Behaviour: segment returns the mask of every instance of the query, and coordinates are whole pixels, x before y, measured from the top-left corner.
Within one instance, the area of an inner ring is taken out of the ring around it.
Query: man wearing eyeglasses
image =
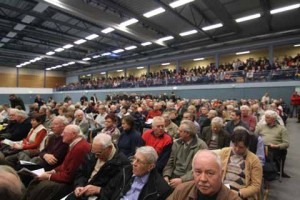
[[[76,199],[87,200],[93,196],[98,196],[100,192],[102,187],[105,187],[110,180],[117,174],[119,173],[124,166],[130,165],[130,162],[126,156],[121,152],[117,151],[112,142],[111,136],[107,134],[98,134],[93,140],[91,153],[86,156],[85,160],[82,164],[77,171],[77,175],[74,182],[74,186],[75,190],[72,194],[68,196],[67,200]]]
[[[132,159],[132,166],[125,167],[114,179],[110,181],[108,185],[101,190],[100,195],[100,200],[136,200],[140,199],[155,200],[164,200],[171,194],[172,190],[171,188],[165,181],[157,171],[155,167],[158,157],[157,153],[153,147],[149,146],[144,146],[137,149],[135,154]]]

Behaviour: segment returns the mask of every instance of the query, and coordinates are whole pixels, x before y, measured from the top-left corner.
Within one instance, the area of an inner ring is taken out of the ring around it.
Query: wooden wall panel
[[[27,87],[36,88],[40,88],[44,87],[44,78],[43,76],[33,75],[20,74],[19,77],[19,87]]]
[[[0,73],[0,87],[16,87],[16,81],[17,79],[16,74],[8,73]]]
[[[54,88],[58,86],[61,86],[66,84],[66,78],[64,77],[46,77],[46,88]]]

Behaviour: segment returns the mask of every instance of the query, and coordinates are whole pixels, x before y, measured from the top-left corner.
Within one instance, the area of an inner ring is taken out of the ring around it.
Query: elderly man
[[[100,193],[100,200],[135,200],[139,199],[160,200],[165,200],[170,194],[172,190],[170,186],[168,185],[157,171],[155,167],[155,163],[157,163],[158,156],[154,148],[149,146],[145,146],[137,149],[135,154],[132,160],[132,166],[129,166],[123,169],[115,178],[110,181],[108,186],[102,189]]]
[[[71,191],[72,187],[72,183],[75,177],[76,171],[81,164],[85,156],[90,150],[90,146],[82,136],[80,133],[80,128],[76,125],[67,125],[62,134],[63,142],[69,144],[69,150],[62,164],[51,171],[47,171],[39,176],[34,180],[29,185],[24,199],[33,200],[45,200],[60,199]]]
[[[88,121],[85,117],[85,113],[82,110],[78,109],[80,110],[76,110],[74,114],[75,119],[73,119],[75,120],[71,123],[79,126],[82,133],[85,137],[87,137],[90,125]]]
[[[223,170],[223,174],[222,179],[224,184],[229,184],[230,188],[234,191],[243,199],[251,200],[255,200],[259,199],[260,192],[262,180],[262,166],[258,157],[248,149],[250,139],[247,130],[243,129],[238,129],[233,131],[232,140],[233,146],[224,148],[218,151],[220,156],[222,164]]]
[[[142,136],[145,146],[151,146],[155,149],[159,156],[157,160],[156,166],[159,173],[161,173],[166,164],[167,163],[170,156],[172,147],[173,141],[172,137],[164,131],[165,126],[165,122],[163,117],[159,116],[153,118],[152,127],[152,129],[145,131]]]
[[[240,199],[236,193],[232,191],[222,184],[222,168],[220,158],[216,154],[211,151],[205,150],[199,150],[195,155],[192,162],[193,176],[194,180],[182,184],[177,187],[171,195],[166,200],[181,200],[185,199],[194,200],[202,199],[217,200],[238,200]]]
[[[75,199],[87,199],[91,196],[99,196],[101,188],[105,187],[112,178],[122,170],[126,165],[130,165],[130,161],[128,159],[123,153],[118,151],[114,146],[111,139],[111,136],[106,134],[98,134],[94,139],[92,145],[92,149],[91,153],[87,154],[85,160],[79,168],[74,182],[75,189],[73,193],[67,197],[68,200]]]
[[[257,121],[255,117],[255,116],[250,113],[251,112],[250,107],[246,105],[242,105],[240,108],[241,112],[241,120],[249,126],[249,130],[252,132],[256,131],[255,130],[255,126],[256,128]]]
[[[0,193],[1,199],[12,200],[20,200],[22,199],[24,187],[20,179],[15,170],[8,166],[2,165],[0,165]]]
[[[271,150],[274,155],[274,157],[279,170],[280,169],[279,160],[282,159],[282,164],[281,169],[282,177],[286,178],[290,178],[290,176],[285,173],[284,170],[284,165],[287,153],[287,149],[289,146],[289,139],[288,135],[287,130],[283,125],[278,124],[277,119],[278,115],[275,111],[271,110],[267,110],[265,113],[265,125],[264,123],[257,125],[255,133],[256,133],[262,136],[263,141],[265,146],[268,146],[270,152]]]
[[[215,110],[211,110],[207,113],[207,117],[203,122],[201,128],[200,126],[201,130],[201,134],[204,128],[205,127],[209,127],[211,124],[211,120],[218,115],[217,111]]]
[[[192,171],[191,173],[192,165],[192,160],[194,156],[199,149],[207,149],[205,142],[197,137],[197,130],[193,122],[189,120],[182,120],[179,129],[179,139],[174,141],[172,149],[171,155],[165,168],[164,167],[163,176],[170,186],[174,188],[180,184],[180,183],[188,181],[192,179]]]
[[[228,132],[223,128],[223,119],[219,117],[214,117],[211,122],[211,126],[207,127],[204,128],[202,133],[201,138],[202,139],[206,142],[207,145],[210,150],[216,149],[220,149],[224,147],[228,147],[230,143],[230,136]]]
[[[165,129],[167,133],[171,136],[172,136],[173,139],[178,138],[178,127],[175,123],[171,121],[170,114],[169,112],[164,112],[166,113],[162,113],[164,114],[162,115],[165,121]]]

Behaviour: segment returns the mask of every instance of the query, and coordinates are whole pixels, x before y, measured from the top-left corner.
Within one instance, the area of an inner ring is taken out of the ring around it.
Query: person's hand
[[[49,180],[50,177],[52,173],[50,172],[45,172],[36,178],[39,180]]]
[[[91,195],[99,194],[101,189],[101,187],[96,186],[92,185],[88,185],[84,187],[84,194],[87,196],[93,196]]]
[[[182,182],[181,178],[175,178],[170,180],[170,185],[172,188],[176,188],[178,185],[182,183]]]
[[[276,145],[271,143],[271,144],[268,145],[272,148],[279,148],[279,145]]]
[[[84,187],[77,187],[74,191],[75,196],[78,197],[83,195],[81,194],[83,194],[85,190]]]
[[[167,177],[164,177],[165,181],[169,184],[170,184],[169,177],[165,176]]]
[[[57,163],[57,160],[54,155],[50,154],[45,154],[43,157],[48,164],[53,165]]]
[[[12,144],[11,148],[16,149],[22,149],[22,145],[20,144]]]

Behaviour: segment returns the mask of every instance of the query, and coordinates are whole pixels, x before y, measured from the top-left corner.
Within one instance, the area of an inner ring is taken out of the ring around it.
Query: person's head
[[[17,98],[15,94],[10,94],[9,96],[9,100],[15,100]]]
[[[218,115],[216,114],[218,114],[216,110],[210,110],[207,115],[208,118],[211,119],[212,119]]]
[[[82,121],[82,120],[84,117],[84,112],[81,110],[79,109],[75,111],[74,116],[76,119],[76,120],[81,121]]]
[[[112,139],[110,135],[106,134],[98,134],[93,140],[92,147],[92,151],[99,160],[104,161],[108,160],[109,157],[112,151],[113,147]]]
[[[222,183],[222,170],[221,161],[218,155],[215,153],[211,151],[207,150],[199,150],[195,155],[192,162],[192,168],[194,180],[196,186],[199,191],[205,196],[211,196],[217,193],[221,189]]]
[[[81,132],[80,127],[76,125],[72,125],[74,124],[70,125],[67,125],[63,131],[62,133],[63,141],[64,143],[71,144],[74,140],[80,136]]]
[[[269,110],[265,111],[265,121],[267,125],[272,125],[276,123],[277,117],[278,114],[274,111],[272,110]]]
[[[155,164],[158,158],[158,155],[154,148],[150,146],[144,146],[136,149],[136,152],[132,159],[133,173],[136,176],[142,176],[150,172],[155,166]]]
[[[67,107],[65,106],[60,106],[58,110],[59,115],[61,115],[61,116],[68,112]]]
[[[178,130],[180,139],[181,139],[185,142],[188,142],[191,138],[196,137],[197,131],[197,129],[195,125],[192,121],[188,120],[182,120],[181,122]]]
[[[165,126],[168,126],[171,122],[170,113],[168,112],[164,112],[162,116],[164,118],[165,122]]]
[[[207,115],[208,111],[209,111],[207,107],[204,106],[200,108],[201,114],[203,115]]]
[[[117,120],[115,115],[113,114],[108,114],[107,116],[106,114],[105,121],[105,126],[106,128],[110,128],[116,125],[116,120]]]
[[[237,110],[233,110],[232,112],[231,110],[230,116],[231,120],[235,121],[239,121],[241,118],[241,111]]]
[[[213,133],[217,133],[222,129],[223,125],[223,119],[219,117],[214,117],[211,122],[211,129]]]
[[[0,193],[1,199],[12,200],[21,200],[23,195],[24,189],[24,187],[19,177],[14,169],[6,165],[0,165]]]
[[[45,116],[38,113],[35,113],[31,115],[31,122],[32,128],[35,128],[39,125],[43,123],[44,123],[45,117]]]
[[[245,105],[242,105],[240,108],[241,112],[241,116],[246,117],[249,115],[250,110],[249,106]]]
[[[249,144],[249,133],[247,129],[237,128],[235,128],[233,132],[233,134],[231,138],[231,141],[233,145],[233,150],[236,154],[240,155],[244,155],[246,152],[248,148]]]
[[[153,118],[152,127],[153,132],[156,137],[162,136],[164,134],[165,122],[164,118],[160,116],[157,116]]]
[[[19,111],[17,109],[13,108],[11,108],[8,113],[9,119],[11,121],[16,121],[17,119],[17,114],[15,114]]]
[[[67,118],[63,116],[57,116],[53,118],[51,125],[51,129],[55,135],[61,135],[66,126],[70,123],[69,122]]]
[[[184,120],[188,120],[193,121],[194,119],[194,117],[192,113],[188,112],[184,112],[182,119]]]
[[[100,105],[98,108],[99,115],[100,114],[102,115],[107,112],[106,107],[104,105]]]
[[[195,114],[197,110],[195,106],[194,105],[190,105],[189,107],[188,105],[187,111],[191,113]]]
[[[22,122],[27,118],[28,118],[28,117],[27,113],[23,110],[16,110],[16,118],[15,118],[17,122],[21,123]]]
[[[129,130],[133,128],[134,126],[134,119],[131,115],[126,115],[128,116],[124,116],[122,119],[122,128],[125,130]]]

